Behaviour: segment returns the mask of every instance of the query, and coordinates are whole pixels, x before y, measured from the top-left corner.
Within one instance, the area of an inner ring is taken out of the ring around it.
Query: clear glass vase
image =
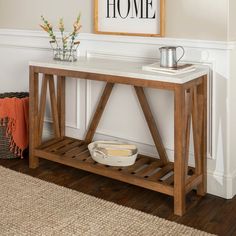
[[[77,50],[75,48],[69,49],[55,48],[57,49],[53,49],[53,59],[56,60],[61,61],[65,61],[72,62],[77,61]]]

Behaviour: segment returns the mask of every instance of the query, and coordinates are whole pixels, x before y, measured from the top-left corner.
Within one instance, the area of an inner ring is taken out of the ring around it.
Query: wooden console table
[[[175,76],[171,76],[143,71],[141,63],[125,61],[90,58],[80,58],[77,62],[71,63],[51,61],[46,62],[30,62],[30,158],[29,163],[31,169],[39,166],[39,158],[46,159],[132,184],[166,194],[174,197],[174,214],[182,216],[185,212],[185,195],[196,186],[198,195],[206,195],[206,160],[207,138],[207,79],[208,69],[200,66],[193,72]],[[135,90],[145,117],[159,155],[158,159],[140,155],[133,166],[121,168],[106,166],[94,162],[90,156],[87,146],[92,140],[101,117],[110,95],[115,84],[124,84],[133,86]],[[105,81],[106,85],[89,128],[83,141],[65,136],[65,81],[66,77],[90,80]],[[169,161],[144,91],[144,88],[152,88],[170,90],[174,92],[174,163]],[[49,87],[54,131],[55,137],[48,141],[42,143],[42,136],[46,101],[47,87]],[[193,130],[195,161],[195,168],[188,166],[190,132],[191,122]],[[43,74],[41,93],[39,98],[39,74]],[[57,79],[57,87],[54,86]]]

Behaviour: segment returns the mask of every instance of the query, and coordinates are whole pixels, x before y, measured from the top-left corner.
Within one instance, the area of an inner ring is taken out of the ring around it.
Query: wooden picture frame
[[[138,36],[159,37],[163,37],[165,32],[165,0],[94,0],[94,32],[97,34],[121,35]]]

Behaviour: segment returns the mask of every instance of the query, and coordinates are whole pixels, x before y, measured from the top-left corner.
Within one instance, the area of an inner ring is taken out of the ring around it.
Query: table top
[[[31,66],[41,67],[46,68],[61,69],[65,70],[83,72],[100,74],[107,75],[126,77],[131,78],[148,80],[155,81],[166,82],[179,84],[183,84],[192,80],[200,77],[209,73],[209,67],[201,65],[196,65],[196,70],[182,74],[174,75],[169,75],[157,72],[151,72],[143,70],[142,67],[146,65],[150,64],[150,62],[138,62],[123,60],[119,60],[88,57],[79,57],[76,62],[72,62],[56,61],[52,59],[43,61],[32,61],[28,64]]]

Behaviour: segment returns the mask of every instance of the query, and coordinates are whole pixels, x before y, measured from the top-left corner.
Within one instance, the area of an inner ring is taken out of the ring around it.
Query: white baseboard
[[[207,183],[208,188],[208,192],[211,194],[219,196],[226,199],[231,199],[235,196],[236,188],[236,171],[234,171],[234,173],[227,175],[221,172],[217,172],[208,171],[207,176],[208,176],[207,181],[208,179],[208,185]]]
[[[232,183],[231,187],[232,185],[232,190],[231,197],[229,198],[233,198],[235,196],[236,190],[236,170],[234,174],[233,175],[232,179]]]

